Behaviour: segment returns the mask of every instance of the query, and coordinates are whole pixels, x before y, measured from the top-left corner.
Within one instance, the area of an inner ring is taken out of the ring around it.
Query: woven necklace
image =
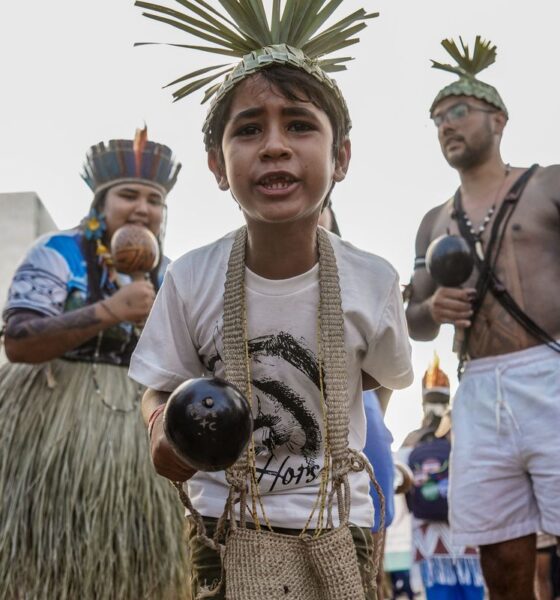
[[[346,523],[349,515],[350,494],[347,483],[348,461],[348,418],[347,367],[344,340],[344,325],[339,280],[335,256],[327,233],[318,228],[319,274],[318,343],[321,401],[325,425],[325,462],[316,505],[303,531],[307,529],[316,508],[320,507],[318,523],[320,529],[323,525],[322,514],[326,506],[328,514],[327,527],[332,526],[332,495],[344,488],[338,499],[338,508],[341,523]],[[224,360],[226,372],[226,379],[245,392],[248,399],[252,400],[251,372],[248,344],[246,299],[245,290],[245,253],[248,230],[244,227],[237,231],[229,259],[224,295]],[[233,467],[227,471],[226,477],[233,488],[240,488],[240,521],[244,522],[245,503],[243,491],[248,480],[255,526],[259,527],[256,517],[257,503],[263,510],[257,483],[254,447],[252,442],[247,451]],[[333,485],[329,493],[328,488],[331,472]],[[265,522],[270,526],[265,515]]]

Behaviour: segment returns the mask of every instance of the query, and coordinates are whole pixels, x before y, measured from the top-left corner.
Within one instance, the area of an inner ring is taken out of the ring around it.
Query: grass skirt
[[[187,585],[183,511],[175,491],[169,483],[155,474],[149,455],[146,432],[137,402],[137,386],[127,378],[127,368],[98,364],[98,380],[107,403],[133,411],[126,413],[116,412],[105,406],[95,391],[90,364],[56,360],[44,365],[7,364],[0,367],[0,598],[62,600],[173,600],[185,598]]]

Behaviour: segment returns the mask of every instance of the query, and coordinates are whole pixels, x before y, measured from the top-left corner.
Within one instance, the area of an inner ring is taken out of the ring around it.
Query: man
[[[428,212],[421,223],[416,240],[416,268],[411,284],[407,318],[411,335],[415,340],[431,340],[437,337],[441,323],[454,323],[465,369],[453,406],[454,447],[451,460],[450,519],[456,543],[480,545],[483,571],[492,599],[534,599],[535,532],[540,528],[556,536],[560,535],[560,469],[560,443],[556,429],[560,416],[559,345],[555,342],[560,336],[560,269],[559,252],[560,166],[527,169],[505,166],[500,153],[501,138],[508,119],[507,109],[495,88],[476,79],[475,74],[495,61],[496,47],[477,38],[472,58],[463,43],[463,54],[451,40],[441,43],[457,61],[458,67],[436,63],[432,66],[459,74],[459,80],[444,88],[437,96],[430,110],[444,157],[460,176],[460,186],[454,198]],[[472,248],[476,268],[462,288],[438,287],[425,268],[425,255],[431,241],[444,233],[461,234]]]

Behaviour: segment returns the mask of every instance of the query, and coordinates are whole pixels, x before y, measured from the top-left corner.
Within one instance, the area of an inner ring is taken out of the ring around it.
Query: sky
[[[92,194],[79,176],[87,149],[93,144],[113,138],[129,138],[146,122],[150,139],[169,145],[183,164],[181,176],[170,196],[165,252],[172,258],[216,239],[242,224],[242,217],[229,194],[219,191],[208,169],[200,131],[206,111],[198,94],[173,104],[166,83],[198,67],[224,62],[218,57],[166,46],[132,47],[138,41],[194,43],[185,33],[145,18],[131,0],[73,0],[12,2],[0,1],[0,192],[36,191],[60,228],[73,227],[88,210]],[[403,283],[410,279],[414,255],[414,240],[421,217],[432,207],[452,196],[459,179],[440,154],[435,128],[428,117],[428,108],[440,88],[454,80],[454,75],[430,69],[430,59],[449,62],[440,40],[461,35],[471,45],[478,33],[498,46],[498,60],[479,77],[497,87],[511,115],[502,142],[502,157],[513,166],[557,163],[560,122],[560,84],[558,79],[560,3],[554,0],[537,0],[527,3],[516,0],[346,0],[336,13],[340,18],[361,7],[382,13],[360,35],[362,42],[338,54],[356,57],[336,78],[349,106],[352,119],[352,159],[347,179],[335,188],[333,200],[343,237],[366,250],[383,256],[396,267]],[[394,393],[386,417],[397,447],[409,431],[417,427],[421,419],[421,378],[436,349],[455,389],[456,360],[451,351],[451,326],[445,326],[435,342],[412,343],[416,380],[410,388]],[[160,0],[168,6],[182,9],[175,0]]]

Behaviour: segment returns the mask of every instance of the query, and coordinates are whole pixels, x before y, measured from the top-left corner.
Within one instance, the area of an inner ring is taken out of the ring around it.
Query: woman
[[[143,391],[127,378],[127,366],[138,337],[138,327],[147,317],[163,275],[166,260],[161,260],[144,280],[136,281],[116,272],[108,249],[113,235],[124,224],[142,225],[162,239],[166,195],[175,183],[180,168],[168,147],[147,140],[146,128],[132,140],[113,140],[93,146],[87,155],[83,177],[94,193],[90,213],[77,228],[41,237],[28,252],[13,279],[3,317],[6,323],[5,348],[11,363],[0,368],[0,598],[96,599],[181,598],[184,574],[181,506],[171,485],[155,476],[150,460],[138,403]]]

